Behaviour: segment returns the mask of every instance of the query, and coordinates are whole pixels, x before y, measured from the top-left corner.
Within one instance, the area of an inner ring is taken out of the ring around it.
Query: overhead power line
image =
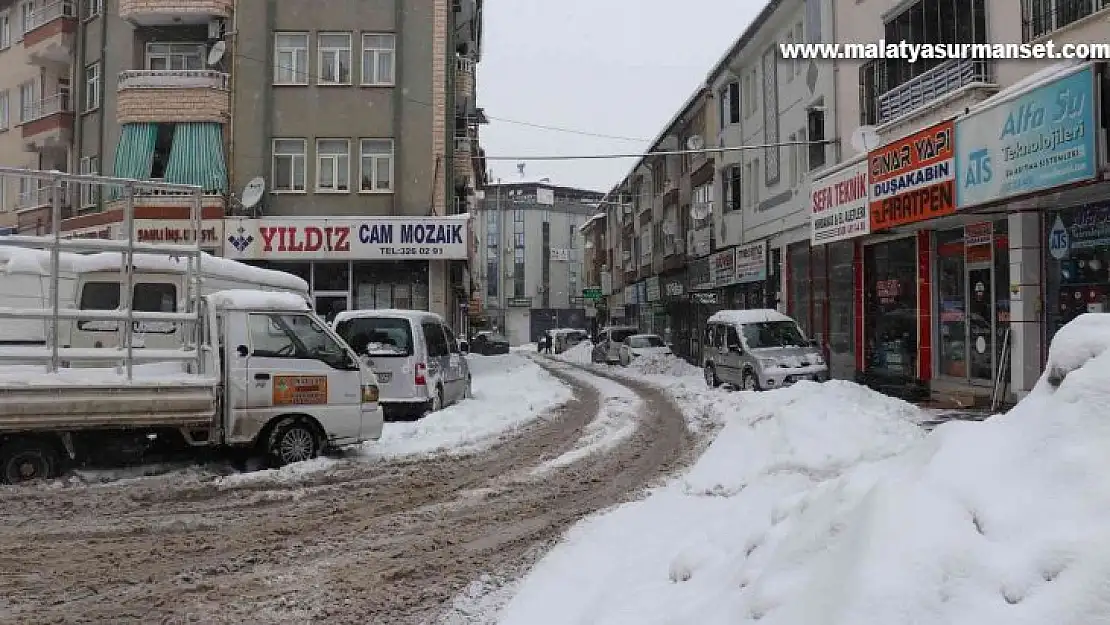
[[[495,156],[485,155],[485,161],[553,161],[576,160],[636,159],[658,156],[701,154],[721,152],[731,152],[762,149],[775,147],[799,145],[823,145],[834,143],[836,140],[821,140],[819,141],[790,141],[760,144],[679,150],[667,150],[631,153],[618,153],[575,155],[536,155],[514,156]]]

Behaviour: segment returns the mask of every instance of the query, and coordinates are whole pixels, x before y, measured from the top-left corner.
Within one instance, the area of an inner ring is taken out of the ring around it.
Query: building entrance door
[[[978,381],[992,381],[994,372],[994,359],[996,352],[994,343],[996,335],[994,328],[995,314],[993,279],[993,267],[989,264],[969,264],[967,269],[968,333],[967,347],[970,379]]]

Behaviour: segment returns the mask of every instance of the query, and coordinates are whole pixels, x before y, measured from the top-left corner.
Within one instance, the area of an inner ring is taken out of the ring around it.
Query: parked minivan
[[[639,329],[633,326],[609,326],[604,328],[599,332],[598,339],[591,353],[591,359],[592,363],[615,364],[620,364],[620,347],[626,338],[640,333]]]
[[[387,420],[417,418],[471,396],[472,382],[464,344],[461,348],[454,334],[440,315],[424,311],[402,310],[354,310],[339,313],[334,320],[334,329],[377,375],[380,392],[380,402]]]
[[[713,388],[725,383],[747,390],[767,390],[791,385],[802,380],[822,382],[828,380],[828,368],[816,342],[806,338],[796,320],[773,309],[719,311],[710,317],[706,326],[703,370],[707,384]]]

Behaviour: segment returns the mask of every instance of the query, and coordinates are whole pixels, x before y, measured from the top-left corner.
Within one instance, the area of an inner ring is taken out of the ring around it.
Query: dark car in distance
[[[510,345],[508,339],[504,336],[487,331],[482,331],[474,335],[471,339],[469,345],[470,353],[481,355],[489,355],[508,354],[510,351]]]

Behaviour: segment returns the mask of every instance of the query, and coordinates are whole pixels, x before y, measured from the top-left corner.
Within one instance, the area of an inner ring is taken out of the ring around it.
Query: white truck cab
[[[186,343],[179,349],[133,349],[127,358],[134,368],[130,381],[118,369],[62,368],[50,374],[26,367],[0,368],[0,482],[12,483],[57,475],[67,462],[109,455],[141,454],[153,439],[187,448],[245,448],[267,457],[274,466],[312,459],[325,449],[380,439],[383,421],[376,376],[297,294],[229,289],[200,298],[198,342]],[[122,359],[126,350],[118,348],[59,348],[59,359]],[[16,356],[43,357],[20,346],[24,353]]]

